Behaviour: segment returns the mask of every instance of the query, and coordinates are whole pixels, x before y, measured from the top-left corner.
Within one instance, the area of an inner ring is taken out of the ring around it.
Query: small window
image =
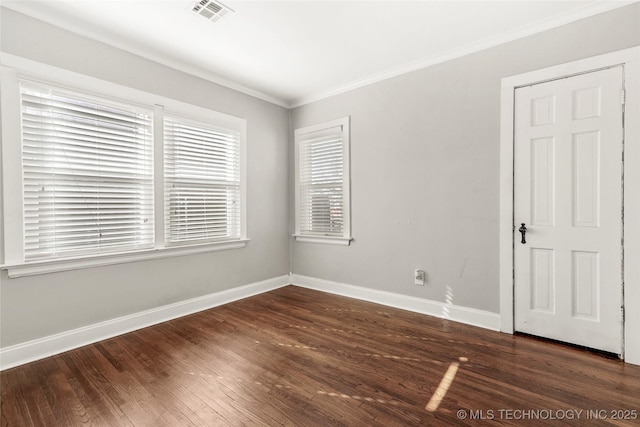
[[[166,246],[217,241],[227,241],[241,238],[241,196],[240,173],[240,131],[223,128],[166,115],[164,119],[165,223],[165,242]]]
[[[350,222],[349,168],[349,117],[295,130],[296,170],[295,190],[296,224],[295,237],[299,241],[348,245],[351,239]]]
[[[152,113],[127,105],[25,82],[20,83],[21,106],[24,257],[25,261],[149,248],[154,246]]]

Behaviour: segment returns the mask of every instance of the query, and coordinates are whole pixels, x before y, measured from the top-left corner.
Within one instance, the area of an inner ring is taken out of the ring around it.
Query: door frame
[[[626,94],[624,140],[624,202],[623,217],[628,218],[640,218],[640,46],[622,50],[526,73],[503,78],[501,87],[500,162],[500,216],[499,229],[500,265],[499,269],[500,299],[500,331],[512,334],[514,330],[514,182],[514,101],[516,88],[624,64],[624,78]],[[623,356],[626,362],[640,365],[640,262],[626,262],[624,266],[624,285],[623,290],[625,310]],[[624,260],[640,260],[640,221],[627,221],[623,223]]]

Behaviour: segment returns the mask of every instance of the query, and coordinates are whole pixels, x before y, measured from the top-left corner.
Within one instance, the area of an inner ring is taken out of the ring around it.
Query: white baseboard
[[[262,293],[276,289],[290,284],[290,275],[286,275],[266,280],[163,306],[83,327],[0,349],[0,370],[7,369],[57,354],[116,336],[201,311]]]
[[[293,274],[290,280],[292,284],[302,287],[349,297],[376,303],[397,308],[463,323],[496,331],[500,331],[500,315],[496,313],[419,298],[383,291],[299,275]]]
[[[225,304],[293,284],[302,287],[368,301],[384,305],[494,330],[500,331],[500,316],[494,313],[383,291],[293,274],[278,277],[148,310],[7,347],[0,349],[0,370],[11,368],[133,331]]]

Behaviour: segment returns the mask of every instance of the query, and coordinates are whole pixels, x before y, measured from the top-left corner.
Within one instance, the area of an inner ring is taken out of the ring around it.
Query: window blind
[[[22,153],[24,204],[24,260],[32,260],[147,248],[154,245],[153,211],[152,114],[136,108],[102,99],[94,99],[73,93],[21,82]]]
[[[344,145],[342,127],[338,126],[330,129],[299,136],[298,185],[298,225],[300,234],[305,234],[325,236],[342,236],[344,232]]]
[[[221,128],[166,115],[164,120],[165,180],[165,244],[172,245],[194,243],[207,241],[240,239],[241,235],[240,176],[240,134],[237,130]]]

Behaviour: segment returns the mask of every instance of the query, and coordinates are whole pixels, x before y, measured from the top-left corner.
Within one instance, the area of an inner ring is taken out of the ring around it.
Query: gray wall
[[[248,234],[251,241],[243,249],[94,268],[14,279],[10,279],[2,272],[0,294],[0,346],[7,346],[171,303],[287,274],[289,270],[287,153],[289,112],[285,109],[71,33],[3,8],[1,22],[2,51],[91,76],[247,119]]]
[[[293,242],[292,267],[294,273],[382,290],[495,312],[499,312],[499,120],[501,78],[629,47],[640,45],[640,3],[629,6],[470,55],[297,108],[292,113],[292,129],[351,115],[351,179],[353,244],[346,247]],[[413,285],[413,268],[426,269],[429,282],[423,288]],[[290,170],[293,170],[292,142],[290,148]]]

